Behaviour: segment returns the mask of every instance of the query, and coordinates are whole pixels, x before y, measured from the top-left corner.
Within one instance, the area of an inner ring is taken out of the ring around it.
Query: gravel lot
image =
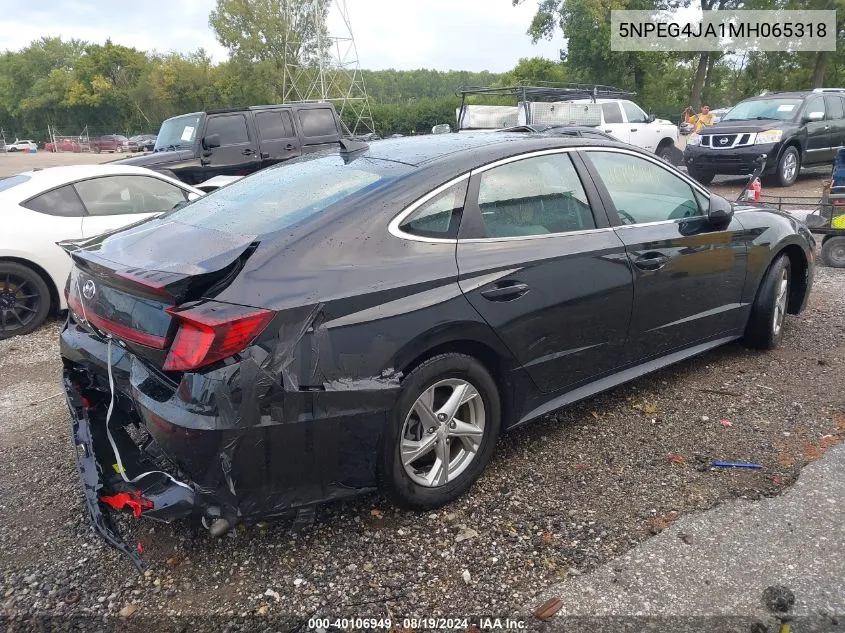
[[[820,268],[810,307],[802,317],[789,317],[782,348],[766,354],[731,345],[603,394],[503,437],[489,469],[467,496],[436,513],[418,514],[396,510],[376,494],[319,508],[314,528],[293,536],[290,521],[239,527],[231,536],[216,540],[185,526],[126,521],[127,539],[143,543],[151,568],[143,577],[89,530],[68,438],[67,414],[60,388],[56,340],[61,324],[55,320],[32,335],[0,342],[0,588],[0,613],[9,631],[23,618],[53,618],[66,630],[67,618],[77,616],[82,624],[150,631],[153,617],[171,618],[178,630],[251,630],[268,619],[281,618],[271,630],[304,629],[310,615],[391,617],[515,613],[551,583],[589,571],[669,526],[680,515],[705,509],[733,497],[753,499],[777,494],[795,479],[801,467],[843,437],[845,418],[841,387],[845,349],[845,271]],[[722,471],[708,469],[709,459],[746,460],[764,464],[760,471]],[[165,630],[161,620],[152,629]]]

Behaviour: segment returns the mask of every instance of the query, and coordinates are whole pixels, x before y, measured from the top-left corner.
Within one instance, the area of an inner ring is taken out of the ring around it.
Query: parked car
[[[615,385],[740,338],[755,348],[774,348],[782,337],[785,314],[803,311],[813,280],[813,240],[804,226],[777,212],[731,204],[645,150],[606,140],[502,133],[425,135],[366,144],[342,141],[340,152],[303,157],[253,174],[165,216],[86,242],[65,244],[75,262],[68,285],[70,316],[61,337],[64,377],[87,506],[96,529],[140,565],[136,549],[123,544],[108,511],[116,509],[163,521],[198,515],[218,536],[240,520],[271,516],[380,487],[397,503],[415,509],[437,508],[466,492],[491,458],[499,433]]]
[[[18,140],[16,139],[14,143],[8,144],[4,147],[6,152],[13,152],[24,151],[22,152],[37,151],[37,143],[32,140]]]
[[[134,136],[129,138],[128,147],[130,152],[152,151],[154,148],[156,139],[156,135],[148,134]]]
[[[147,167],[176,177],[190,184],[197,184],[217,175],[247,175],[265,167],[305,154],[336,146],[341,137],[341,123],[331,103],[301,103],[286,105],[254,106],[246,108],[208,111],[178,116],[164,121],[157,137],[153,154],[126,159],[121,163]]]
[[[602,118],[599,129],[621,141],[644,149],[653,153],[671,163],[674,155],[675,144],[678,138],[678,127],[669,121],[659,121],[652,115],[648,115],[635,102],[625,99],[596,99],[597,103],[601,104]],[[579,100],[578,103],[588,103],[588,100]]]
[[[125,152],[129,151],[129,139],[121,135],[105,135],[90,140],[90,146],[91,150],[97,153],[106,152]]]
[[[45,151],[52,152],[78,152],[82,151],[82,145],[79,141],[70,139],[62,139],[57,142],[47,142],[44,147]]]
[[[64,287],[72,263],[56,241],[89,237],[133,223],[200,196],[202,192],[171,178],[142,168],[106,165],[59,166],[27,172],[0,180],[0,210],[4,219],[3,229],[0,233],[0,339],[28,333],[38,327],[49,314],[66,309]]]
[[[794,184],[802,166],[831,164],[837,149],[845,145],[845,89],[816,89],[805,91],[770,93],[745,100],[736,105],[713,126],[701,129],[697,134],[690,136],[684,151],[684,161],[690,174],[704,185],[709,184],[716,174],[749,174],[754,171],[758,157],[763,154],[768,155],[764,174],[785,188]]]

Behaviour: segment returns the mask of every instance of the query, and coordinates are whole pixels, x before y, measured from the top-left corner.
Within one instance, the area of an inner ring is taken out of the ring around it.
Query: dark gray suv
[[[788,187],[794,183],[802,166],[830,164],[839,148],[845,146],[845,89],[826,88],[805,91],[770,93],[745,100],[736,105],[716,124],[690,136],[684,154],[684,162],[691,176],[707,186],[716,174],[751,174],[756,166],[755,161],[762,153],[767,155],[765,174],[778,185]]]

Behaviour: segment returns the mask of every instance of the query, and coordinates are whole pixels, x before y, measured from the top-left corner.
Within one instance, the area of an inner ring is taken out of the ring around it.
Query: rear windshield
[[[243,235],[262,235],[290,227],[320,213],[332,205],[372,191],[393,181],[407,171],[408,166],[392,162],[359,158],[347,163],[337,154],[317,158],[305,157],[263,170],[211,193],[170,214],[168,219],[190,225]]]
[[[18,175],[5,178],[0,180],[0,192],[11,188],[19,184],[21,184],[30,180],[30,176],[22,175]]]
[[[766,120],[789,120],[793,118],[799,109],[802,102],[801,99],[773,98],[748,101],[740,103],[730,110],[720,121]]]

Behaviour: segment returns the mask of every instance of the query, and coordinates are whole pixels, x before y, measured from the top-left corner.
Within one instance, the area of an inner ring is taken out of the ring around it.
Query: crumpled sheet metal
[[[234,519],[287,514],[290,510],[374,488],[378,443],[398,394],[401,374],[391,369],[372,377],[352,378],[338,374],[347,370],[334,354],[322,303],[297,310],[285,310],[270,327],[275,328],[275,337],[263,336],[242,355],[240,361],[203,374],[186,374],[171,397],[153,402],[142,387],[144,381],[154,379],[141,361],[133,361],[130,379],[133,395],[152,435],[170,457],[190,475],[200,494],[210,503],[220,503]],[[169,443],[165,433],[150,421],[150,411],[169,421],[201,433],[194,443]]]

